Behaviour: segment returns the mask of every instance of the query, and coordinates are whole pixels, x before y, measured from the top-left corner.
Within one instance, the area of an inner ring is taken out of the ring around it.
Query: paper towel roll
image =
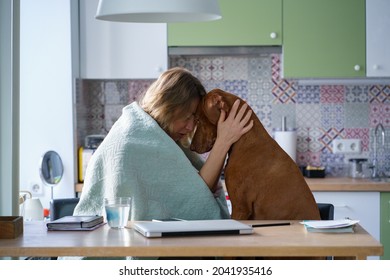
[[[296,152],[297,136],[296,131],[276,131],[275,134],[275,140],[284,151],[295,161],[296,161]]]

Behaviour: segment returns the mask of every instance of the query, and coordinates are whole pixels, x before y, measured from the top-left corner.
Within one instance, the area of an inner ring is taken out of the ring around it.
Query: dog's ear
[[[206,116],[212,124],[217,125],[220,116],[221,110],[224,110],[228,115],[229,109],[229,108],[223,96],[217,93],[212,93],[214,94],[206,95],[205,98],[203,106],[203,109]]]

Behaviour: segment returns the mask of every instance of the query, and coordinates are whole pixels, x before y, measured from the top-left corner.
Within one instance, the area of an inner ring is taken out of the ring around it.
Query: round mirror
[[[40,166],[40,173],[43,180],[47,184],[52,186],[58,184],[62,178],[64,170],[61,158],[57,152],[53,151],[47,151],[42,158]]]

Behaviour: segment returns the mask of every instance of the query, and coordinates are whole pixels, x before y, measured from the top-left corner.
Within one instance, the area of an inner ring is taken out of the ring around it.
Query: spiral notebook
[[[252,226],[230,219],[225,219],[223,220],[193,220],[158,222],[160,221],[144,221],[134,222],[133,227],[136,231],[147,237],[157,237],[180,236],[210,235],[231,235],[252,234],[253,230]]]

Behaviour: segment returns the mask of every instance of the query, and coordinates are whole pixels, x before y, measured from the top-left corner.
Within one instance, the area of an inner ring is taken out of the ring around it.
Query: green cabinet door
[[[257,46],[261,45],[265,46],[278,45],[282,45],[282,0],[219,0],[222,19],[208,22],[186,23],[172,23],[168,24],[168,46]]]
[[[365,12],[365,0],[283,0],[283,72],[285,78],[340,78],[365,77],[366,61]]]
[[[381,259],[390,260],[390,192],[382,192],[381,194],[380,223],[380,241],[384,247],[384,254],[381,258]]]

